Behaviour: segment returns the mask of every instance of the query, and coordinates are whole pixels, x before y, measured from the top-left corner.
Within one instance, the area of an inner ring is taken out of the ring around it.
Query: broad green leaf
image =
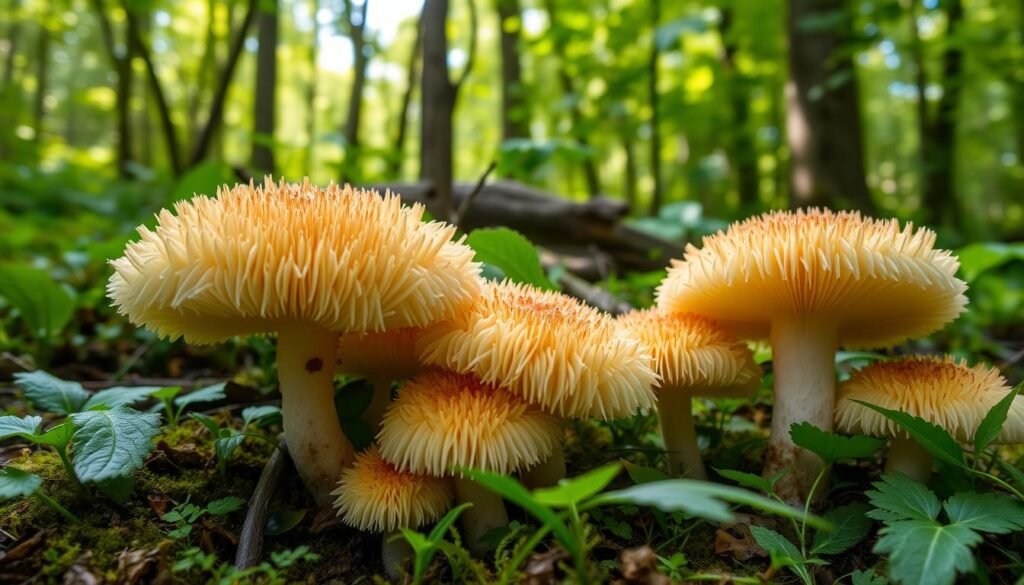
[[[434,547],[434,545],[423,535],[413,530],[406,528],[401,529],[402,536],[410,545],[417,554],[420,554]]]
[[[979,531],[1001,534],[1024,530],[1024,504],[1005,496],[995,493],[984,493],[963,492],[952,495],[943,505],[950,522]]]
[[[230,496],[209,502],[206,508],[209,513],[216,516],[225,515],[241,508],[245,505],[246,501],[240,497]]]
[[[671,479],[672,477],[658,469],[635,464],[620,458],[620,463],[624,466],[628,474],[635,484],[641,484]]]
[[[83,406],[81,410],[90,410],[100,408],[115,408],[119,406],[132,406],[149,398],[157,391],[163,388],[158,386],[141,386],[139,387],[114,387],[102,390],[90,396]]]
[[[889,409],[857,400],[853,401],[879,412],[895,422],[906,431],[924,448],[935,457],[951,465],[962,468],[966,467],[962,448],[952,436],[943,429],[919,417],[914,416],[907,413]]]
[[[933,520],[905,520],[888,524],[879,531],[880,538],[874,546],[874,552],[888,555],[890,578],[903,585],[950,585],[954,583],[957,573],[970,571],[974,565],[974,558],[970,548],[983,539],[978,533],[965,526],[956,524],[944,526]]]
[[[17,468],[8,466],[0,469],[0,500],[29,496],[33,494],[41,486],[42,480],[39,476],[33,474]]]
[[[561,480],[557,486],[533,490],[533,498],[542,504],[557,508],[576,505],[599,493],[621,472],[622,468],[617,462],[590,471],[578,477]]]
[[[47,273],[29,266],[17,265],[0,265],[0,296],[6,299],[10,305],[16,308],[35,338],[48,339],[61,332],[71,319],[75,306],[75,299]]]
[[[75,428],[73,422],[69,419],[64,422],[51,428],[36,439],[36,443],[52,446],[58,448],[63,448],[71,441]]]
[[[753,489],[766,493],[772,493],[772,486],[770,482],[762,476],[741,471],[724,469],[725,470],[716,469],[716,472],[723,477],[737,483],[741,486],[746,488]]]
[[[824,519],[830,522],[835,528],[831,531],[817,531],[812,542],[811,551],[812,556],[821,554],[832,555],[843,553],[865,538],[870,531],[873,522],[867,514],[870,508],[867,504],[856,503],[835,508],[824,515]]]
[[[850,459],[870,457],[879,449],[886,445],[886,440],[859,435],[851,436],[845,436],[820,429],[808,422],[790,425],[790,436],[796,445],[814,453],[823,459],[827,465],[841,459]]]
[[[38,416],[27,416],[23,418],[11,415],[6,416],[0,416],[0,441],[14,436],[18,436],[29,440],[35,442],[37,438],[38,431],[42,423],[42,418]]]
[[[247,426],[253,422],[271,416],[281,413],[280,407],[273,405],[259,405],[245,408],[242,412],[243,421],[245,426]]]
[[[752,524],[750,528],[752,535],[759,546],[767,551],[771,557],[773,567],[788,567],[801,578],[804,583],[808,585],[813,584],[802,555],[797,547],[782,535],[770,529]]]
[[[302,509],[296,510],[279,510],[271,512],[268,516],[265,527],[264,535],[275,536],[285,533],[299,524],[306,516],[308,510]]]
[[[508,228],[501,227],[497,228],[485,228],[473,230],[466,239],[466,244],[476,252],[475,260],[495,266],[501,270],[508,279],[517,282],[530,284],[539,288],[550,290],[555,288],[545,275],[536,249],[532,243],[519,233]]]
[[[73,468],[82,482],[96,482],[129,474],[141,467],[154,446],[151,439],[159,432],[159,415],[139,412],[122,406],[110,410],[81,412],[70,415],[76,427],[72,440],[74,451]]]
[[[993,442],[998,436],[1007,418],[1009,410],[1024,384],[1024,383],[1018,385],[992,408],[986,415],[977,429],[974,436],[975,453],[979,454]]]
[[[163,401],[169,401],[177,396],[183,389],[179,386],[167,386],[169,387],[164,387],[152,393],[152,396],[157,399]]]
[[[965,246],[957,251],[963,277],[969,283],[973,281],[984,272],[1014,259],[1024,259],[1024,243],[978,242]]]
[[[870,517],[887,522],[912,519],[921,520],[934,520],[940,512],[940,503],[937,497],[924,485],[901,473],[886,473],[879,482],[872,483],[875,489],[865,492],[875,509],[867,513]]]
[[[25,395],[38,409],[57,414],[70,414],[79,411],[88,399],[89,395],[83,387],[77,382],[61,380],[42,370],[37,370],[32,372],[14,374],[15,383],[24,391]]]
[[[224,462],[228,461],[233,453],[244,441],[246,437],[242,434],[232,434],[226,437],[217,438],[214,445],[216,454],[218,461]]]
[[[196,390],[180,396],[174,399],[174,404],[179,407],[183,407],[197,403],[212,402],[226,398],[224,390],[226,383],[219,383]]]

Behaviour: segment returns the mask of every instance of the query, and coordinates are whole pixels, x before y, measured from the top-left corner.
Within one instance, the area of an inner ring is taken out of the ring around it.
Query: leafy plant
[[[475,259],[499,269],[505,277],[516,282],[527,283],[543,289],[551,290],[555,288],[545,274],[539,260],[537,250],[531,242],[519,233],[509,228],[484,228],[473,230],[468,236],[466,242],[476,253]]]
[[[225,474],[227,462],[235,451],[244,441],[248,437],[268,442],[276,447],[277,443],[274,439],[264,434],[247,430],[252,426],[267,418],[280,414],[280,407],[264,404],[263,406],[248,407],[242,411],[243,427],[239,430],[228,427],[222,427],[212,418],[201,413],[191,413],[191,417],[201,423],[215,437],[214,446],[220,474]]]
[[[181,416],[185,408],[193,404],[211,402],[224,399],[226,395],[224,391],[226,383],[220,383],[202,388],[180,396],[181,387],[176,386],[161,388],[152,393],[153,397],[161,401],[166,419],[170,427],[177,427]]]
[[[80,523],[80,519],[47,495],[41,490],[42,478],[26,471],[10,466],[0,468],[0,500],[4,500],[22,497],[34,496],[73,523]]]
[[[41,370],[14,374],[15,384],[22,389],[26,397],[41,411],[64,415],[103,408],[115,408],[121,406],[131,406],[143,401],[162,389],[156,386],[126,387],[113,387],[91,394],[78,382],[63,380]]]
[[[174,524],[175,528],[168,532],[168,536],[177,539],[184,539],[189,537],[193,529],[193,525],[205,515],[220,516],[226,515],[244,506],[246,500],[231,496],[209,502],[206,507],[199,507],[187,501],[176,505],[172,510],[162,515],[160,520]]]
[[[172,567],[172,572],[206,577],[206,582],[218,585],[233,585],[244,582],[256,582],[274,585],[282,585],[287,582],[283,574],[285,570],[303,563],[310,563],[319,559],[319,555],[311,552],[308,546],[303,545],[292,549],[272,552],[269,559],[254,567],[242,570],[234,567],[231,563],[222,561],[213,553],[208,553],[197,547],[189,548],[182,552],[179,558]]]
[[[75,298],[69,290],[56,283],[48,273],[29,266],[8,264],[0,266],[0,296],[16,309],[33,337],[40,342],[42,353],[47,354],[51,340],[60,333],[71,320],[75,306]]]
[[[413,549],[413,583],[417,585],[421,584],[425,572],[436,553],[441,549],[441,544],[448,533],[449,529],[464,510],[472,506],[472,504],[465,503],[453,508],[436,523],[430,533],[426,535],[407,528],[402,528],[400,534],[390,537],[393,539],[404,538]]]

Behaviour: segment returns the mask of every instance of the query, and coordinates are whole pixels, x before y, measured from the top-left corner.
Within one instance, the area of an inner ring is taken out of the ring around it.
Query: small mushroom
[[[340,336],[338,348],[339,372],[364,378],[373,386],[373,397],[362,417],[373,429],[377,428],[385,410],[390,405],[392,397],[391,385],[393,381],[411,378],[423,369],[416,351],[416,344],[421,332],[421,328],[407,327],[378,332],[349,334]]]
[[[451,313],[457,305],[475,296],[479,289],[479,265],[472,261],[473,251],[451,239],[456,230],[447,224],[422,222],[423,207],[402,208],[399,197],[332,185],[326,188],[303,184],[274,183],[268,179],[261,188],[252,184],[220,189],[215,199],[201,195],[158,213],[156,229],[139,226],[140,240],[127,245],[124,256],[112,262],[115,271],[108,284],[108,294],[120,313],[165,337],[199,344],[216,342],[243,335],[277,333],[277,355],[285,435],[299,475],[320,506],[329,506],[331,488],[355,453],[341,430],[333,401],[333,378],[338,334],[425,325]]]
[[[338,488],[331,494],[337,496],[335,506],[344,523],[363,531],[383,534],[382,555],[385,572],[393,582],[401,581],[405,561],[411,556],[411,548],[398,532],[403,528],[414,529],[435,521],[450,508],[453,496],[449,480],[400,471],[380,457],[378,448],[374,446],[356,457],[354,465],[343,473]]]
[[[558,419],[510,394],[473,376],[440,370],[430,370],[410,379],[402,387],[397,398],[385,413],[378,437],[381,456],[400,470],[437,477],[451,476],[455,467],[473,468],[500,474],[511,474],[534,465],[550,455],[557,445],[561,434]],[[490,530],[509,523],[502,498],[455,471],[453,480],[457,502],[474,504],[461,515],[466,537],[471,550],[481,551],[480,539]]]
[[[899,221],[867,219],[858,213],[811,209],[792,212],[773,212],[731,225],[727,231],[703,238],[703,248],[688,246],[683,259],[674,261],[656,295],[659,308],[674,312],[695,312],[714,319],[743,339],[770,338],[773,352],[774,394],[771,435],[766,453],[765,475],[793,468],[777,485],[779,496],[793,503],[803,500],[822,463],[818,457],[797,447],[789,436],[790,425],[806,421],[826,430],[832,428],[835,394],[835,352],[841,346],[868,348],[891,346],[909,338],[927,335],[957,317],[964,309],[966,284],[954,276],[960,263],[949,251],[935,249],[935,233],[927,229],[900,228]]]
[[[617,318],[623,327],[631,331],[648,347],[654,357],[655,369],[662,381],[658,393],[658,413],[664,443],[673,472],[695,479],[707,480],[707,476],[698,446],[692,413],[692,398],[697,397],[724,398],[749,398],[760,385],[762,372],[753,359],[751,350],[712,320],[692,313],[670,313],[656,308],[628,313]]]
[[[860,401],[893,410],[902,411],[924,419],[944,429],[960,443],[971,444],[978,427],[992,408],[1009,394],[1010,388],[997,369],[983,365],[970,366],[951,357],[911,357],[897,360],[876,362],[855,372],[839,386],[836,410],[836,428],[843,432],[891,438],[886,471],[899,471],[921,482],[928,482],[933,463],[931,454],[886,416],[855,401]],[[1002,429],[995,443],[1024,443],[1024,397],[1017,396],[1013,401]]]

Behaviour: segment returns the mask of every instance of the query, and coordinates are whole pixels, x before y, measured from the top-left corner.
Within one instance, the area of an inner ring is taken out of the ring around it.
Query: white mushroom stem
[[[456,502],[461,503],[473,503],[471,507],[462,512],[461,519],[464,534],[465,544],[470,551],[477,555],[486,552],[486,547],[481,542],[482,537],[493,529],[508,525],[508,517],[504,502],[501,497],[467,478],[461,477],[454,477],[454,483]]]
[[[280,328],[278,335],[278,367],[284,431],[290,454],[301,479],[320,507],[329,507],[332,502],[331,491],[335,488],[343,470],[351,463],[354,457],[353,447],[343,433],[335,410],[333,381],[337,334],[317,326],[297,323]]]
[[[565,478],[566,474],[566,465],[564,451],[561,445],[557,445],[549,457],[533,467],[521,473],[520,478],[523,484],[530,489],[549,487],[557,485],[559,481]]]
[[[692,395],[680,388],[662,388],[659,390],[658,409],[659,421],[665,449],[669,460],[672,473],[691,479],[707,480],[707,476],[698,444],[692,412]]]
[[[933,459],[931,454],[916,441],[908,436],[898,435],[891,440],[885,469],[887,473],[900,472],[921,483],[927,483],[931,475]]]
[[[400,530],[388,533],[385,533],[383,537],[382,550],[382,556],[385,573],[391,582],[398,583],[402,582],[405,575],[405,561],[413,556],[413,549],[401,534]]]
[[[773,322],[771,332],[774,380],[774,401],[771,434],[765,456],[765,476],[770,477],[787,468],[791,471],[776,484],[779,497],[792,504],[802,504],[815,478],[823,465],[823,461],[812,453],[797,447],[790,438],[790,426],[796,423],[809,422],[819,428],[830,431],[833,427],[835,394],[835,355],[838,348],[838,334],[836,325],[823,320],[797,318]]]
[[[376,432],[385,411],[391,403],[391,378],[387,375],[376,375],[374,376],[367,376],[367,381],[373,386],[373,392],[371,401],[362,415],[362,419]]]

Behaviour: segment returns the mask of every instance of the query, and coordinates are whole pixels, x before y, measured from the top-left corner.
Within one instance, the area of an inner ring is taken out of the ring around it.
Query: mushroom
[[[728,398],[748,398],[758,389],[763,373],[754,361],[752,351],[711,319],[691,313],[671,313],[655,308],[627,313],[618,318],[619,323],[633,333],[648,347],[654,357],[655,369],[662,381],[658,393],[658,411],[663,441],[673,472],[705,481],[707,477],[697,442],[692,411],[692,397]]]
[[[888,347],[909,338],[927,335],[957,317],[964,310],[966,284],[955,277],[959,262],[949,251],[934,249],[935,233],[923,228],[915,230],[909,223],[901,230],[898,221],[863,218],[859,213],[812,209],[793,212],[773,212],[731,225],[728,230],[704,238],[702,249],[689,245],[682,260],[675,260],[657,293],[658,307],[675,312],[694,312],[710,317],[743,338],[770,338],[773,352],[774,400],[771,435],[766,453],[765,474],[772,475],[785,468],[794,470],[778,483],[779,495],[792,503],[802,500],[823,462],[817,457],[796,447],[789,437],[790,425],[806,421],[827,430],[832,428],[835,393],[834,357],[839,346],[864,347]]]
[[[450,508],[453,497],[449,480],[402,472],[381,458],[377,447],[373,446],[356,457],[354,465],[343,472],[338,488],[331,494],[338,496],[335,505],[338,514],[346,524],[366,532],[383,533],[382,555],[385,572],[392,581],[399,581],[403,573],[403,565],[412,552],[410,546],[399,533],[402,528],[414,529],[435,521]]]
[[[932,455],[888,418],[856,401],[904,412],[923,419],[944,429],[959,442],[967,444],[973,441],[976,430],[990,410],[1012,390],[997,369],[983,365],[969,366],[948,356],[944,358],[917,356],[890,361],[879,361],[856,371],[839,387],[835,415],[837,429],[843,432],[891,438],[886,470],[901,472],[921,482],[927,482],[932,470]],[[1017,396],[1013,401],[996,443],[1024,443],[1024,397]]]
[[[338,344],[339,372],[364,378],[373,386],[373,397],[362,417],[374,430],[378,426],[383,413],[391,402],[392,396],[391,386],[393,380],[407,379],[417,374],[422,368],[416,353],[416,344],[421,332],[421,328],[407,327],[379,332],[346,334],[340,337]]]
[[[425,325],[451,313],[457,305],[478,294],[480,266],[472,261],[473,251],[451,239],[456,229],[440,222],[422,223],[423,207],[403,208],[397,196],[332,185],[326,188],[303,184],[274,183],[268,179],[261,188],[252,184],[220,189],[216,197],[198,196],[159,213],[155,230],[139,226],[140,241],[127,244],[124,256],[112,262],[114,270],[107,292],[120,313],[170,339],[182,337],[190,343],[211,343],[242,335],[277,333],[277,355],[285,433],[298,473],[320,506],[329,506],[331,488],[354,453],[339,424],[333,401],[333,378],[338,334]]]
[[[481,552],[480,538],[490,530],[509,523],[502,498],[470,480],[453,468],[473,468],[500,474],[510,474],[538,463],[555,449],[561,434],[557,419],[511,394],[470,375],[441,370],[429,370],[407,381],[400,390],[397,398],[385,413],[378,436],[381,456],[400,470],[440,477],[453,476],[456,499],[459,503],[470,502],[474,505],[463,513],[462,520],[467,541],[472,551]]]
[[[460,307],[451,319],[425,329],[419,345],[421,359],[426,363],[463,373],[471,373],[557,416],[567,418],[599,417],[605,419],[626,417],[654,407],[656,400],[653,388],[657,383],[650,354],[631,334],[618,325],[612,317],[563,294],[505,281],[501,283],[486,283],[480,296],[471,303]],[[550,459],[525,474],[523,480],[532,487],[552,485],[565,475],[564,457],[560,445]]]

